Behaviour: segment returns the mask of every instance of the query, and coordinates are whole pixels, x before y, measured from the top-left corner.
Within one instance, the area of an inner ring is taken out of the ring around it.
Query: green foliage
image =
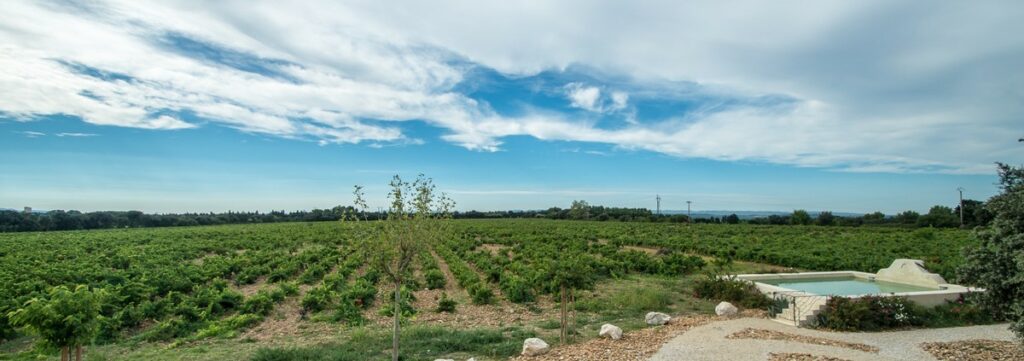
[[[428,289],[443,289],[446,285],[446,280],[444,274],[439,270],[434,269],[424,273],[425,282]]]
[[[438,306],[436,310],[438,312],[453,313],[456,311],[457,301],[448,297],[447,293],[442,293],[440,298],[438,301]]]
[[[991,198],[987,203],[987,208],[994,216],[989,228],[976,230],[976,236],[981,243],[976,246],[965,249],[966,261],[959,271],[962,283],[983,287],[987,291],[979,296],[979,301],[997,318],[1005,318],[1012,321],[1011,327],[1020,338],[1024,339],[1024,167],[1013,167],[1000,163],[999,172],[1003,192]]]
[[[471,294],[472,302],[477,305],[484,305],[493,303],[494,294],[491,289],[481,285],[478,285],[474,287],[466,290]]]
[[[403,287],[400,293],[400,299],[399,310],[400,308],[402,318],[408,318],[414,316],[418,311],[412,306],[412,302],[415,300],[412,291],[404,287]],[[395,305],[392,291],[388,293],[391,295],[386,303],[382,305],[378,313],[383,316],[388,317],[394,317]]]
[[[752,283],[734,278],[725,277],[709,274],[708,276],[697,280],[694,286],[694,293],[696,297],[716,301],[726,301],[734,304],[740,307],[752,309],[767,309],[773,302],[758,290]]]
[[[309,289],[301,301],[301,306],[305,311],[313,313],[318,312],[332,306],[336,299],[336,294],[324,285],[320,285]]]
[[[915,304],[904,297],[887,297],[866,296],[858,298],[833,297],[828,300],[824,309],[817,317],[817,327],[843,331],[874,331],[923,325],[922,311]]]
[[[8,316],[12,325],[25,328],[40,337],[40,341],[46,346],[57,347],[88,345],[96,334],[98,330],[101,306],[105,293],[101,290],[92,290],[85,286],[79,285],[73,291],[63,286],[52,287],[44,298],[34,298],[25,303],[24,307],[12,312]]]

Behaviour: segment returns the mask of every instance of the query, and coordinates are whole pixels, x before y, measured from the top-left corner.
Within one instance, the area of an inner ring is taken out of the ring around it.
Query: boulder
[[[721,302],[715,307],[715,311],[717,315],[722,316],[733,316],[737,314],[739,310],[735,306],[728,302]]]
[[[609,338],[613,340],[619,340],[622,336],[622,329],[614,325],[610,324],[603,324],[600,329],[599,335],[600,337]]]
[[[670,316],[664,313],[656,312],[650,312],[645,315],[645,320],[648,325],[663,325],[667,323],[671,320]]]
[[[522,350],[521,355],[526,356],[536,356],[545,354],[549,351],[550,347],[546,342],[539,338],[529,338],[524,341]]]
[[[467,361],[476,361],[475,357],[473,357],[466,360]]]
[[[433,361],[454,361],[456,360],[450,359],[436,359]]]

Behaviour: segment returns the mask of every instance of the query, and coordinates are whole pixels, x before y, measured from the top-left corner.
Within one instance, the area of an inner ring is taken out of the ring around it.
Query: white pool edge
[[[793,296],[820,296],[835,297],[858,298],[868,296],[892,296],[905,297],[911,301],[922,306],[931,307],[942,305],[949,301],[954,301],[964,294],[983,291],[982,289],[971,288],[947,283],[937,285],[938,290],[854,295],[837,296],[816,294],[777,286],[758,281],[776,280],[828,278],[845,277],[852,277],[870,280],[876,280],[877,274],[854,271],[830,271],[825,272],[778,273],[770,274],[743,274],[731,276],[738,279],[754,283],[759,291],[767,295],[782,294]],[[924,285],[902,282],[893,282],[914,286],[931,288],[936,286]]]

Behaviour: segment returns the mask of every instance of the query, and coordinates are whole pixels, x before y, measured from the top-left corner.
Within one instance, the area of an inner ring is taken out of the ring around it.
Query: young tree
[[[575,329],[575,290],[592,288],[595,282],[593,269],[583,259],[583,255],[576,251],[567,250],[560,253],[557,260],[553,260],[551,281],[559,287],[560,293],[560,342],[564,345],[569,334],[569,313],[571,309],[573,314],[572,328]]]
[[[385,219],[374,224],[370,230],[372,232],[363,236],[365,250],[373,267],[383,273],[394,284],[393,341],[392,360],[397,361],[399,357],[399,347],[402,299],[401,292],[404,279],[411,269],[412,262],[422,250],[427,249],[443,240],[448,231],[448,224],[454,204],[443,192],[438,196],[432,180],[421,174],[411,183],[403,181],[398,175],[394,176],[389,185],[391,189],[388,198],[391,202]],[[365,212],[366,207],[361,187],[357,186],[355,206],[358,211]]]
[[[24,307],[8,314],[13,325],[26,328],[39,336],[42,343],[46,346],[58,347],[61,351],[61,361],[69,361],[71,357],[71,348],[75,347],[75,360],[82,361],[82,345],[92,341],[98,329],[99,313],[104,292],[100,290],[91,290],[86,286],[78,285],[73,292],[64,286],[53,287],[45,298],[34,298],[27,302]]]
[[[829,211],[823,211],[818,214],[817,218],[816,223],[821,226],[832,226],[836,221],[836,217]]]
[[[994,216],[989,227],[976,231],[976,235],[980,242],[979,246],[965,250],[966,261],[959,271],[961,282],[985,288],[986,292],[978,294],[981,300],[997,317],[1005,317],[1014,323],[1010,326],[1020,338],[1024,339],[1024,167],[1013,167],[1002,163],[998,163],[1002,193],[993,197],[986,203],[986,207]]]

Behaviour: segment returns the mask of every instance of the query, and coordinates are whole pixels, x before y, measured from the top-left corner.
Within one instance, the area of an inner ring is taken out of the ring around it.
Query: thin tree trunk
[[[576,335],[575,331],[577,328],[576,312],[575,303],[575,293],[573,288],[569,290],[570,297],[569,304],[570,302],[571,322],[571,328],[569,328],[573,331],[571,334],[571,338],[572,342],[576,342]]]
[[[76,361],[82,361],[83,357],[83,351],[82,346],[78,345],[77,347],[76,345]]]
[[[561,320],[560,337],[560,341],[563,346],[566,342],[566,329],[567,325],[566,308],[566,297],[565,288],[563,284],[560,289],[560,316]]]
[[[70,356],[69,347],[64,345],[61,349],[61,361],[70,361]]]
[[[401,307],[400,302],[400,295],[401,279],[396,284],[396,289],[394,295],[394,299],[395,303],[394,308],[394,319],[393,342],[393,348],[392,361],[399,361],[399,348],[400,326]]]

